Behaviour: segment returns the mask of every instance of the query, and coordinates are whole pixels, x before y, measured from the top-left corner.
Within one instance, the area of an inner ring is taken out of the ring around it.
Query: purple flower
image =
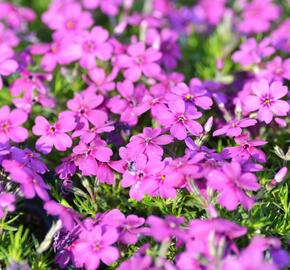
[[[238,146],[228,147],[224,148],[223,152],[222,153],[225,157],[229,157],[244,163],[244,162],[248,161],[250,157],[251,157],[260,162],[265,162],[266,160],[266,156],[264,152],[257,148],[255,147],[257,146],[261,146],[267,144],[267,142],[262,140],[250,140],[249,135],[247,132],[246,134],[242,134],[238,136],[234,139]]]
[[[20,162],[26,166],[29,167],[36,172],[42,174],[49,170],[48,169],[44,162],[40,160],[40,154],[39,154],[28,149],[27,148],[23,150],[16,147],[12,147],[10,150],[11,152],[11,156],[13,160],[16,160]]]
[[[159,74],[161,70],[159,65],[156,63],[161,57],[161,53],[151,47],[151,48],[146,49],[144,43],[137,43],[129,46],[127,50],[128,55],[124,54],[118,56],[116,64],[120,67],[126,69],[124,73],[126,79],[130,80],[134,82],[139,80],[142,74],[150,78],[155,77]]]
[[[190,107],[186,109],[185,102],[181,99],[177,98],[174,102],[173,100],[168,102],[168,109],[165,105],[158,107],[158,115],[156,115],[159,123],[163,125],[167,128],[170,128],[171,135],[179,140],[184,140],[187,136],[187,131],[196,136],[197,136],[201,133],[203,129],[201,125],[195,120],[201,117],[201,113],[196,110],[195,107]]]
[[[6,44],[2,44],[0,47],[0,90],[1,90],[3,86],[3,82],[1,76],[7,76],[11,74],[17,70],[18,66],[17,62],[14,60],[10,58],[12,58],[14,53],[12,49],[7,45]]]
[[[243,7],[242,20],[239,25],[240,30],[245,33],[259,33],[267,31],[270,27],[270,22],[275,21],[278,17],[280,13],[280,9],[274,4],[273,4],[272,0],[251,0],[250,2],[246,2],[245,6]]]
[[[129,151],[133,152],[140,154],[144,153],[148,156],[153,155],[162,156],[163,154],[163,150],[162,145],[165,145],[170,143],[174,140],[171,136],[167,135],[161,135],[162,130],[159,128],[151,129],[153,128],[146,127],[141,134],[133,136],[130,138],[130,142],[127,146]]]
[[[92,32],[86,32],[81,35],[81,39],[80,43],[82,50],[82,55],[80,61],[81,66],[88,69],[94,68],[96,65],[96,58],[105,61],[109,60],[112,54],[113,49],[110,43],[107,42],[109,37],[109,32],[105,29],[99,26],[95,26],[91,31]]]
[[[119,235],[116,229],[109,226],[101,226],[97,225],[92,228],[83,228],[77,240],[73,244],[71,249],[73,256],[73,262],[76,267],[84,267],[88,270],[93,270],[98,269],[100,262],[102,262],[107,265],[114,263],[118,259],[119,255],[118,249],[112,246],[118,239]]]
[[[257,120],[248,118],[244,118],[246,119],[237,120],[237,119],[232,120],[221,128],[215,131],[214,130],[213,136],[219,136],[223,134],[225,134],[230,137],[235,137],[241,135],[242,131],[242,128],[253,126],[257,123]]]
[[[99,0],[82,0],[84,7],[88,9],[92,9],[93,10],[98,8],[99,7],[102,11],[103,12],[109,16],[116,16],[118,13],[120,5],[121,7],[122,1],[123,0],[105,0],[107,1]]]
[[[13,212],[15,209],[15,205],[14,205],[16,200],[15,196],[12,194],[4,192],[0,193],[0,219],[2,219],[5,215],[6,212]]]
[[[75,159],[75,163],[80,169],[84,175],[97,175],[99,167],[98,162],[98,161],[103,162],[108,162],[113,154],[113,153],[111,149],[107,147],[106,142],[100,139],[96,139],[94,140],[88,144],[81,142],[76,146],[73,149],[74,154],[78,155],[79,156]]]
[[[142,228],[139,228],[145,223],[145,219],[137,216],[135,215],[128,215],[126,218],[124,214],[122,214],[119,209],[114,209],[104,214],[104,216],[102,219],[101,224],[105,224],[116,227],[118,229],[119,235],[119,241],[127,245],[135,244],[138,240],[138,236],[141,232]]]
[[[15,182],[20,184],[20,187],[23,193],[26,198],[30,199],[38,195],[42,200],[46,201],[50,198],[49,197],[47,190],[51,188],[50,187],[46,185],[42,178],[36,173],[31,169],[27,167],[23,164],[17,161],[13,160],[4,160],[2,163],[4,170],[10,174],[10,178]]]
[[[262,79],[258,82],[252,84],[252,91],[254,95],[250,95],[245,97],[243,101],[245,109],[250,112],[258,110],[258,119],[267,123],[268,125],[272,121],[273,115],[278,116],[286,116],[290,109],[289,104],[285,101],[280,99],[286,95],[288,91],[287,87],[282,84],[282,82],[278,81],[273,82],[270,84],[266,79]]]
[[[15,109],[11,111],[10,110],[9,106],[6,105],[0,108],[0,143],[6,143],[10,140],[17,143],[23,142],[27,139],[28,135],[28,130],[20,126],[27,121],[28,115],[23,111],[19,109]]]
[[[129,193],[130,197],[137,200],[141,200],[145,194],[150,194],[157,188],[151,183],[155,181],[155,174],[161,171],[164,167],[164,163],[160,161],[160,157],[154,156],[149,159],[146,155],[142,154],[137,157],[135,162],[130,165],[124,173],[121,184],[123,188],[131,187]]]
[[[132,82],[128,80],[117,83],[117,88],[120,95],[115,96],[111,98],[107,105],[113,113],[121,114],[120,121],[124,122],[130,125],[135,125],[138,121],[138,117],[145,112],[150,109],[150,98],[148,94],[144,85],[138,85],[135,89]]]
[[[43,116],[37,116],[35,120],[35,124],[32,130],[35,135],[41,136],[36,142],[36,146],[37,150],[45,154],[49,154],[54,146],[57,150],[61,151],[65,151],[72,146],[72,140],[69,135],[65,133],[71,131],[76,127],[76,124],[73,117],[66,117],[61,120],[61,116],[58,121],[54,124],[50,124]]]
[[[258,75],[268,80],[269,81],[277,81],[285,79],[290,80],[290,59],[288,59],[283,62],[283,60],[281,57],[277,56],[273,59],[274,60],[268,62],[265,69],[261,71]]]
[[[253,199],[246,194],[244,190],[256,191],[260,188],[255,175],[251,173],[242,173],[240,164],[238,162],[232,161],[233,162],[224,164],[221,170],[212,170],[207,177],[208,182],[208,186],[220,192],[218,199],[218,202],[228,210],[231,211],[236,209],[240,202],[244,208],[248,209],[252,207],[253,203]]]
[[[272,42],[275,47],[286,52],[290,53],[290,37],[288,34],[288,32],[290,24],[290,19],[288,19],[283,22],[280,25],[276,30],[272,32],[271,37]]]
[[[259,43],[260,44],[257,43],[255,38],[249,38],[240,46],[240,50],[235,52],[232,56],[233,61],[237,63],[239,63],[243,66],[247,66],[260,63],[263,59],[273,54],[275,50],[274,49],[270,44],[271,42],[270,38],[266,38]]]
[[[184,218],[182,217],[176,218],[178,217],[172,216],[166,216],[165,219],[160,218],[155,216],[149,216],[146,222],[150,227],[150,231],[149,234],[157,241],[161,242],[170,239],[170,237],[179,237],[184,238],[185,236],[184,232],[182,231],[181,226],[184,222]]]
[[[138,255],[134,255],[128,260],[122,263],[117,269],[118,270],[137,270],[135,269],[142,270],[147,270],[152,268],[150,268],[152,261],[151,257],[147,255],[143,257],[143,256]]]
[[[43,207],[49,215],[58,216],[62,223],[62,225],[66,230],[70,231],[74,228],[75,224],[75,221],[77,217],[76,213],[72,210],[74,209],[67,208],[56,202],[52,200],[48,200],[50,201],[45,202],[44,207]]]
[[[190,83],[190,87],[189,87],[184,83],[179,83],[172,89],[172,93],[174,93],[174,95],[170,94],[167,94],[166,97],[167,99],[172,100],[176,99],[176,95],[181,96],[188,106],[196,106],[206,110],[210,109],[213,104],[213,103],[212,99],[208,96],[207,92],[203,87],[201,83],[198,79],[191,79]]]

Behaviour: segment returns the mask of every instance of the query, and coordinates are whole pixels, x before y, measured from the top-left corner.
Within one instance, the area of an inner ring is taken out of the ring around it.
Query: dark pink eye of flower
[[[4,122],[1,127],[1,128],[4,133],[8,131],[9,127],[9,124],[5,122]]]
[[[96,50],[96,46],[95,42],[91,40],[88,40],[84,42],[83,47],[84,51],[87,52],[92,52]]]
[[[184,122],[186,118],[185,117],[184,115],[180,115],[177,117],[177,121],[180,122]]]
[[[66,23],[66,27],[68,30],[72,30],[75,29],[76,25],[75,21],[71,19],[69,20],[67,20]]]
[[[272,96],[268,95],[264,96],[261,98],[261,100],[262,104],[266,106],[270,106],[273,102],[274,100]]]

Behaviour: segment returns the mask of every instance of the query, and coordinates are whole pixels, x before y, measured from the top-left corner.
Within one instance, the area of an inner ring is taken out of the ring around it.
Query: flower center
[[[243,149],[247,150],[249,147],[249,145],[248,144],[244,144],[243,147]]]
[[[184,122],[185,120],[185,116],[184,115],[180,115],[177,117],[177,121],[180,122]]]
[[[75,23],[73,20],[68,20],[66,23],[66,28],[69,30],[75,29],[76,24]]]
[[[270,106],[273,102],[273,98],[271,96],[267,95],[267,96],[262,97],[262,104],[266,106]]]
[[[8,123],[3,123],[1,127],[2,131],[5,133],[8,131],[9,127]]]
[[[90,40],[86,41],[85,41],[83,45],[83,47],[84,51],[90,53],[94,51],[95,51],[96,47],[96,45],[94,41]]]

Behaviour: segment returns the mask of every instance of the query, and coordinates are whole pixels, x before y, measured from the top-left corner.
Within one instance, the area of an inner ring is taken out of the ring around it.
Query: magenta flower
[[[268,80],[269,81],[273,81],[277,80],[277,81],[285,79],[290,80],[290,59],[288,59],[283,62],[283,60],[281,57],[277,56],[273,59],[273,60],[268,62],[266,66],[266,69],[261,71],[258,75]]]
[[[10,110],[9,106],[6,105],[0,108],[0,143],[4,144],[10,140],[17,143],[23,142],[27,139],[28,135],[28,130],[20,126],[27,121],[28,115],[23,111],[19,109],[15,109],[11,111]]]
[[[106,142],[100,139],[95,139],[95,140],[91,142],[88,144],[81,142],[76,146],[73,149],[74,154],[78,155],[78,156],[75,160],[76,165],[78,166],[84,175],[97,175],[98,173],[99,166],[98,161],[101,162],[109,162],[110,158],[113,154],[112,150],[111,149],[107,147]]]
[[[31,168],[34,171],[41,174],[44,174],[48,169],[44,162],[40,160],[40,154],[37,153],[32,151],[31,150],[26,148],[23,150],[16,147],[12,147],[10,150],[12,159],[20,162],[26,166]]]
[[[163,169],[164,163],[159,160],[161,159],[157,156],[153,156],[149,159],[143,153],[137,157],[135,162],[130,166],[128,166],[127,170],[124,172],[121,184],[123,188],[131,187],[129,193],[130,197],[137,200],[141,200],[145,194],[149,194],[155,191],[156,186],[151,183],[155,181],[155,175]]]
[[[4,192],[1,192],[0,195],[0,219],[2,219],[5,215],[6,212],[13,212],[15,209],[15,205],[14,205],[16,200],[15,196],[12,194]]]
[[[102,218],[101,224],[105,224],[116,227],[118,231],[119,235],[119,241],[120,241],[125,244],[129,245],[130,244],[135,244],[138,240],[138,234],[140,234],[142,229],[141,226],[145,223],[145,219],[141,217],[139,217],[135,215],[128,215],[127,217],[122,213],[121,213],[119,209],[114,209],[104,214]]]
[[[215,131],[214,130],[213,136],[219,136],[223,134],[225,134],[230,137],[235,137],[241,135],[242,131],[242,128],[253,126],[257,123],[257,120],[248,118],[243,119],[239,120],[235,119],[231,120],[228,124],[225,125],[221,128]]]
[[[172,216],[166,216],[165,219],[160,218],[155,216],[149,216],[146,222],[150,227],[150,231],[149,234],[157,241],[161,242],[165,240],[169,240],[171,236],[172,237],[176,237],[183,238],[185,235],[181,228],[181,226],[184,222],[184,218],[182,217],[176,218],[178,217]]]
[[[224,164],[221,170],[212,170],[207,177],[208,181],[208,186],[220,192],[218,198],[218,202],[228,210],[231,211],[236,209],[240,202],[244,208],[247,209],[251,208],[253,204],[253,199],[246,194],[245,190],[256,191],[260,188],[255,175],[251,173],[242,173],[240,164],[238,162],[232,161],[233,162]]]
[[[287,34],[289,29],[290,23],[290,19],[287,19],[283,22],[282,22],[276,30],[272,32],[271,37],[272,42],[275,47],[276,48],[284,51],[290,53],[290,38],[288,34]]]
[[[271,21],[275,21],[278,17],[280,13],[280,9],[274,4],[273,4],[272,0],[253,0],[249,2],[245,2],[245,6],[243,7],[242,20],[239,25],[240,30],[245,33],[259,33],[267,31],[270,27]]]
[[[11,180],[19,184],[20,184],[20,186],[21,190],[26,198],[30,199],[38,195],[42,200],[46,201],[49,199],[49,195],[47,191],[51,188],[50,187],[46,185],[41,176],[36,173],[31,169],[27,167],[23,164],[17,161],[13,160],[5,160],[1,163],[5,171],[9,173]]]
[[[184,83],[178,83],[174,88],[173,86],[172,92],[176,95],[169,94],[165,95],[167,99],[172,100],[176,99],[175,95],[181,96],[188,106],[196,106],[206,110],[210,109],[213,104],[213,103],[212,99],[208,96],[207,92],[203,87],[201,83],[198,79],[192,79],[190,82],[190,87],[189,87]]]
[[[97,225],[89,229],[83,228],[80,234],[78,239],[74,242],[71,248],[73,255],[73,262],[76,267],[84,267],[88,270],[93,270],[98,269],[100,262],[102,262],[107,265],[114,263],[118,259],[119,255],[118,249],[112,246],[118,239],[119,235],[116,230],[116,229],[109,226],[105,228]]]
[[[235,141],[239,146],[228,147],[224,148],[223,152],[222,153],[225,157],[229,157],[233,159],[235,159],[242,162],[248,161],[250,157],[251,157],[260,162],[265,162],[266,160],[266,156],[264,152],[257,148],[255,147],[257,146],[261,146],[267,144],[267,142],[262,140],[250,140],[249,135],[248,133],[235,137]]]
[[[72,146],[72,140],[70,136],[65,133],[71,131],[76,127],[76,124],[73,117],[66,117],[62,119],[61,116],[55,124],[51,124],[42,116],[37,116],[35,119],[35,124],[32,129],[33,133],[38,136],[42,136],[36,141],[36,149],[41,152],[45,154],[50,153],[54,145],[57,150],[61,151],[65,151]]]
[[[0,75],[5,76],[7,76],[13,73],[17,70],[18,66],[17,62],[14,60],[10,58],[12,58],[14,53],[12,49],[7,45],[6,44],[2,44],[0,47]],[[3,82],[1,76],[0,77],[0,88],[1,90],[3,86]]]
[[[181,99],[177,99],[168,102],[168,108],[165,106],[158,106],[158,113],[156,116],[159,123],[163,125],[167,128],[170,128],[171,135],[179,140],[184,140],[187,136],[187,131],[196,136],[198,136],[203,130],[202,126],[195,120],[201,117],[201,113],[196,110],[195,107],[190,107],[186,109],[185,102]]]
[[[240,47],[240,50],[235,52],[232,56],[233,61],[242,65],[243,66],[247,66],[260,63],[264,58],[268,57],[273,54],[275,50],[271,45],[271,41],[268,37],[263,40],[258,44],[255,38],[250,38],[244,42]]]
[[[162,145],[165,145],[170,143],[174,140],[171,136],[167,135],[161,135],[162,130],[159,128],[151,129],[153,128],[146,127],[141,134],[133,136],[130,138],[130,142],[127,146],[129,150],[129,151],[141,154],[141,153],[145,153],[148,156],[153,155],[162,156],[163,154],[163,150]]]
[[[83,4],[85,8],[94,10],[98,8],[99,7],[102,11],[103,12],[109,16],[116,16],[118,13],[119,7],[121,6],[122,2],[122,0],[105,0],[107,1],[101,0],[82,0]]]
[[[50,201],[45,202],[44,207],[43,207],[49,215],[58,216],[62,223],[62,225],[66,230],[70,231],[74,228],[75,224],[75,220],[77,219],[77,216],[73,209],[67,208],[56,202],[52,200],[48,200]]]
[[[273,116],[286,116],[290,109],[289,104],[285,101],[280,99],[286,95],[288,91],[287,87],[282,84],[282,82],[278,81],[270,83],[266,79],[262,79],[258,82],[252,84],[252,90],[254,95],[250,95],[245,97],[243,101],[245,109],[250,112],[258,110],[258,119],[268,124],[273,120]]]
[[[120,94],[111,98],[107,105],[113,113],[119,114],[121,115],[120,120],[130,125],[135,125],[138,121],[138,117],[145,112],[150,109],[150,97],[147,93],[144,85],[139,85],[135,88],[131,81],[125,80],[127,81],[117,83],[117,88]]]
[[[109,33],[107,30],[99,26],[95,26],[91,31],[92,32],[86,32],[82,34],[80,43],[82,50],[82,55],[80,61],[81,66],[88,69],[94,68],[96,65],[96,59],[101,59],[99,60],[105,61],[109,60],[112,54],[113,49],[110,43],[108,43]]]
[[[130,80],[134,82],[139,80],[142,74],[150,78],[155,77],[159,74],[161,70],[159,65],[156,63],[161,57],[161,53],[151,47],[151,48],[146,49],[144,43],[137,43],[129,46],[127,50],[128,55],[124,54],[118,56],[116,64],[120,67],[126,69],[124,73],[126,79]]]

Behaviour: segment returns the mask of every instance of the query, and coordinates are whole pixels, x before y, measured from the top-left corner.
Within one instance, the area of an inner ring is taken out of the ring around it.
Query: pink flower
[[[237,63],[239,63],[243,66],[247,66],[260,63],[263,59],[271,55],[275,52],[275,49],[270,45],[272,41],[268,38],[263,39],[259,44],[257,42],[255,38],[250,38],[240,45],[240,50],[236,51],[232,56],[233,61]]]
[[[10,107],[6,105],[0,108],[0,143],[5,143],[9,141],[10,140],[17,143],[24,142],[28,137],[28,130],[20,126],[27,121],[28,115],[23,111],[19,109],[15,109],[10,112]]]
[[[74,154],[78,155],[77,159],[75,161],[76,164],[80,169],[84,175],[97,175],[100,164],[98,164],[98,160],[100,162],[109,162],[110,158],[113,154],[112,150],[106,146],[106,142],[100,139],[96,139],[94,140],[88,144],[81,142],[76,146],[73,149]]]
[[[208,181],[208,186],[220,192],[218,199],[218,202],[228,210],[230,211],[235,210],[240,202],[244,208],[248,209],[252,207],[253,203],[253,199],[246,194],[244,190],[256,191],[260,188],[255,175],[251,173],[242,173],[240,164],[238,162],[232,161],[233,162],[224,164],[221,170],[212,170],[207,177]]]
[[[150,78],[155,77],[159,74],[161,70],[160,66],[156,63],[161,57],[161,53],[151,47],[151,48],[146,49],[144,43],[137,43],[129,46],[127,50],[128,55],[124,54],[118,56],[116,64],[120,67],[126,69],[124,73],[126,79],[130,80],[134,82],[139,80],[142,74]]]
[[[110,43],[107,42],[109,37],[109,32],[105,29],[99,26],[95,26],[91,31],[92,32],[86,32],[81,35],[81,39],[80,43],[82,50],[82,55],[80,61],[81,66],[88,69],[94,68],[96,65],[96,58],[105,61],[109,60],[112,54],[113,49]]]
[[[113,263],[118,259],[119,255],[118,249],[112,246],[118,239],[119,236],[116,229],[109,226],[106,227],[97,225],[92,228],[87,229],[83,228],[80,234],[78,239],[74,242],[71,248],[73,255],[73,259],[75,267],[85,267],[86,270],[93,270],[98,269],[101,260],[104,264],[109,265]]]
[[[9,193],[3,192],[1,192],[0,195],[0,219],[2,219],[5,215],[6,212],[13,212],[15,209],[15,205],[14,205],[16,200],[15,195]]]
[[[14,53],[12,49],[7,45],[6,44],[2,44],[1,46],[0,44],[0,90],[1,90],[3,86],[3,82],[1,76],[7,76],[13,73],[17,70],[18,66],[18,63],[14,60],[10,58],[12,58]]]
[[[195,107],[190,107],[186,109],[185,102],[181,99],[177,99],[168,102],[168,108],[165,106],[158,106],[158,112],[156,116],[159,123],[170,129],[171,135],[179,140],[184,140],[187,136],[187,131],[196,136],[197,136],[202,132],[203,128],[195,119],[201,117],[201,113],[196,110]]]
[[[160,158],[155,156],[149,159],[146,155],[142,154],[137,157],[135,162],[133,166],[128,167],[126,171],[124,172],[121,184],[123,188],[131,187],[129,193],[130,197],[137,200],[141,200],[145,194],[149,194],[156,190],[156,186],[151,184],[155,181],[155,175],[163,169],[164,163],[160,161]]]
[[[221,128],[215,131],[214,130],[213,136],[219,136],[223,134],[225,134],[230,137],[235,137],[241,135],[242,131],[242,128],[253,126],[257,123],[257,120],[248,118],[244,118],[246,119],[237,120],[237,119],[232,120]]]
[[[43,14],[42,19],[50,28],[57,31],[57,37],[62,37],[66,35],[70,35],[71,37],[80,31],[89,28],[93,23],[93,18],[89,12],[82,11],[80,4],[75,2],[70,2],[55,8],[52,6],[48,11]]]
[[[285,79],[290,80],[290,59],[288,59],[283,62],[283,60],[281,57],[277,56],[273,59],[273,60],[268,62],[265,69],[261,71],[258,75],[268,80],[268,81],[272,81],[279,80],[283,81],[283,79]]]
[[[224,148],[223,152],[222,153],[224,156],[232,158],[242,162],[248,161],[250,157],[251,157],[260,162],[264,162],[266,161],[266,157],[264,152],[257,148],[255,147],[257,146],[261,146],[266,144],[268,142],[261,140],[250,140],[249,135],[247,132],[246,134],[242,134],[236,137],[235,141],[239,146],[228,147]]]
[[[20,184],[20,186],[21,190],[26,198],[30,199],[38,195],[42,200],[46,201],[50,198],[49,197],[47,190],[51,188],[50,187],[46,185],[40,175],[39,175],[30,168],[27,167],[23,164],[17,161],[13,160],[5,160],[1,163],[5,171],[9,173],[11,180],[19,184]]]
[[[266,79],[262,79],[258,82],[252,84],[252,90],[254,95],[250,95],[245,97],[243,101],[245,109],[250,112],[258,110],[258,119],[267,123],[268,125],[272,121],[273,115],[278,116],[286,116],[290,109],[289,104],[285,101],[280,99],[286,95],[288,91],[287,87],[282,84],[282,82],[278,81],[273,82],[270,84]]]
[[[150,97],[147,93],[145,86],[140,84],[135,89],[132,82],[128,80],[117,83],[117,88],[120,95],[115,96],[111,98],[107,105],[113,113],[119,114],[121,115],[120,120],[130,125],[135,125],[138,121],[138,117],[145,112],[150,109]]]
[[[143,133],[138,135],[133,136],[130,138],[130,142],[127,146],[129,151],[134,152],[139,154],[144,153],[148,156],[153,155],[162,156],[163,154],[163,150],[162,145],[165,145],[170,143],[174,140],[171,136],[167,135],[161,135],[161,129],[159,128],[152,129],[152,128],[147,127],[143,129]]]
[[[179,83],[172,89],[172,93],[174,93],[174,95],[170,94],[167,94],[166,97],[168,100],[172,100],[176,99],[176,95],[182,97],[186,104],[186,105],[191,106],[197,106],[205,110],[206,110],[210,109],[213,104],[213,103],[212,99],[208,96],[207,91],[202,87],[201,82],[197,79],[192,79],[190,82],[190,87],[189,87],[184,83]]]
[[[259,33],[267,31],[270,27],[270,22],[275,21],[278,17],[280,13],[279,7],[273,4],[272,0],[253,0],[249,2],[246,2],[245,6],[243,7],[242,20],[239,25],[240,30],[245,33]]]
[[[123,0],[82,0],[83,4],[85,8],[94,10],[95,9],[99,7],[102,11],[103,12],[109,16],[116,16],[118,13],[120,5],[121,7],[122,1]]]
[[[70,136],[65,133],[71,131],[77,126],[73,118],[69,117],[62,118],[60,117],[58,121],[54,124],[50,124],[43,116],[37,116],[35,120],[35,124],[32,129],[33,133],[38,136],[42,136],[36,141],[36,149],[41,152],[45,154],[50,153],[54,145],[57,150],[61,151],[65,151],[72,146],[72,140]]]

